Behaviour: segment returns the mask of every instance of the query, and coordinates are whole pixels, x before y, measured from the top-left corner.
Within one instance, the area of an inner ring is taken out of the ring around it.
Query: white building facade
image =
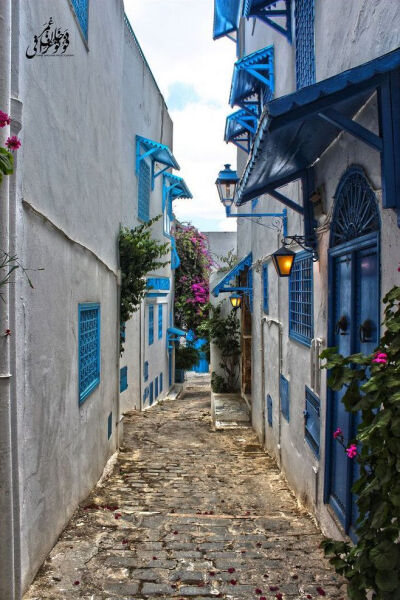
[[[180,168],[172,154],[173,130],[167,107],[125,14],[122,0],[99,2],[84,0],[36,0],[4,0],[0,6],[0,109],[12,116],[11,129],[0,130],[1,135],[18,135],[22,142],[13,176],[5,177],[0,189],[2,208],[1,249],[20,260],[34,284],[33,290],[19,268],[14,283],[8,286],[0,317],[2,330],[11,329],[11,335],[1,337],[0,514],[0,598],[20,598],[73,512],[97,482],[109,457],[118,449],[121,422],[125,411],[146,408],[168,393],[173,357],[168,351],[168,328],[172,326],[173,268],[177,260],[170,228],[172,193],[166,191],[173,169]],[[148,276],[148,293],[139,310],[125,326],[125,351],[120,358],[119,298],[121,274],[119,268],[118,235],[121,226],[133,227],[165,212],[165,216],[153,226],[153,236],[161,242],[170,241],[172,263]],[[175,197],[191,195],[181,178],[176,177]],[[152,384],[154,397],[145,389]],[[151,312],[153,316],[153,341],[151,337]]]
[[[399,282],[398,263],[400,248],[398,177],[400,158],[393,145],[400,133],[397,117],[400,88],[400,5],[387,0],[347,1],[300,0],[275,2],[251,0],[226,4],[215,0],[214,38],[231,36],[237,49],[229,103],[236,111],[226,119],[225,140],[238,146],[237,170],[240,180],[236,196],[237,213],[281,213],[287,209],[287,232],[283,230],[283,219],[254,218],[252,222],[238,217],[238,257],[243,260],[224,282],[234,287],[235,277],[248,273],[246,310],[251,312],[251,373],[242,373],[242,378],[251,377],[252,425],[269,453],[274,456],[299,500],[315,514],[325,534],[337,537],[355,536],[356,505],[350,490],[357,473],[342,449],[332,438],[333,431],[340,426],[349,441],[354,435],[357,421],[345,412],[338,395],[328,391],[325,371],[320,369],[319,353],[327,346],[338,346],[340,353],[371,352],[378,346],[384,294]],[[284,234],[287,246],[297,254],[290,279],[277,276],[270,256],[281,247]]]

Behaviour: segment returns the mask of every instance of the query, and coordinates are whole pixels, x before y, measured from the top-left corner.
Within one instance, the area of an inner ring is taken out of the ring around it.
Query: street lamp
[[[275,267],[277,273],[279,277],[289,277],[294,263],[295,253],[289,249],[284,246],[282,246],[279,250],[272,254],[272,260]]]
[[[240,294],[236,293],[233,293],[229,298],[230,301],[233,309],[236,311],[237,309],[241,307],[242,298]]]
[[[221,203],[226,207],[224,208],[229,208],[232,206],[234,197],[239,179],[237,172],[230,169],[230,164],[224,164],[225,168],[219,172],[218,177],[215,183],[217,187]]]

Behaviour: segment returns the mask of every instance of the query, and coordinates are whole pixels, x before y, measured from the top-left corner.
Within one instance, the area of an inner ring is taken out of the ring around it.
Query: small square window
[[[306,345],[310,346],[313,335],[313,263],[311,254],[307,252],[300,252],[296,255],[289,280],[289,336]]]
[[[100,379],[100,304],[80,304],[78,308],[79,330],[79,339],[78,343],[79,351],[79,403],[81,404],[94,389],[99,385]]]

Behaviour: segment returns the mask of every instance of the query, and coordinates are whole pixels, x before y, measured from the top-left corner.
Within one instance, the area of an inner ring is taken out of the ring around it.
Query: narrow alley
[[[168,400],[143,413],[131,412],[125,420],[124,442],[111,475],[100,483],[76,511],[26,595],[25,600],[76,598],[95,600],[139,598],[241,598],[292,599],[325,597],[345,600],[344,587],[327,563],[319,546],[322,536],[307,513],[299,508],[275,465],[260,447],[251,428],[234,429],[214,432],[211,427],[209,378],[198,376],[190,381],[183,398]]]

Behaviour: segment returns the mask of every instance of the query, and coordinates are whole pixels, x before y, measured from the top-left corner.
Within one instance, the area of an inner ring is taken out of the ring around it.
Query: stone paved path
[[[300,510],[273,462],[264,453],[250,429],[231,430],[212,432],[210,425],[210,396],[204,378],[194,382],[183,399],[168,401],[141,414],[135,413],[127,417],[124,446],[112,475],[102,487],[98,486],[76,512],[26,595],[24,600],[75,599],[97,600],[158,599],[164,598],[187,599],[235,598],[277,600],[317,599],[324,595],[328,599],[346,598],[342,583],[331,570],[319,549],[321,535],[307,514]]]

